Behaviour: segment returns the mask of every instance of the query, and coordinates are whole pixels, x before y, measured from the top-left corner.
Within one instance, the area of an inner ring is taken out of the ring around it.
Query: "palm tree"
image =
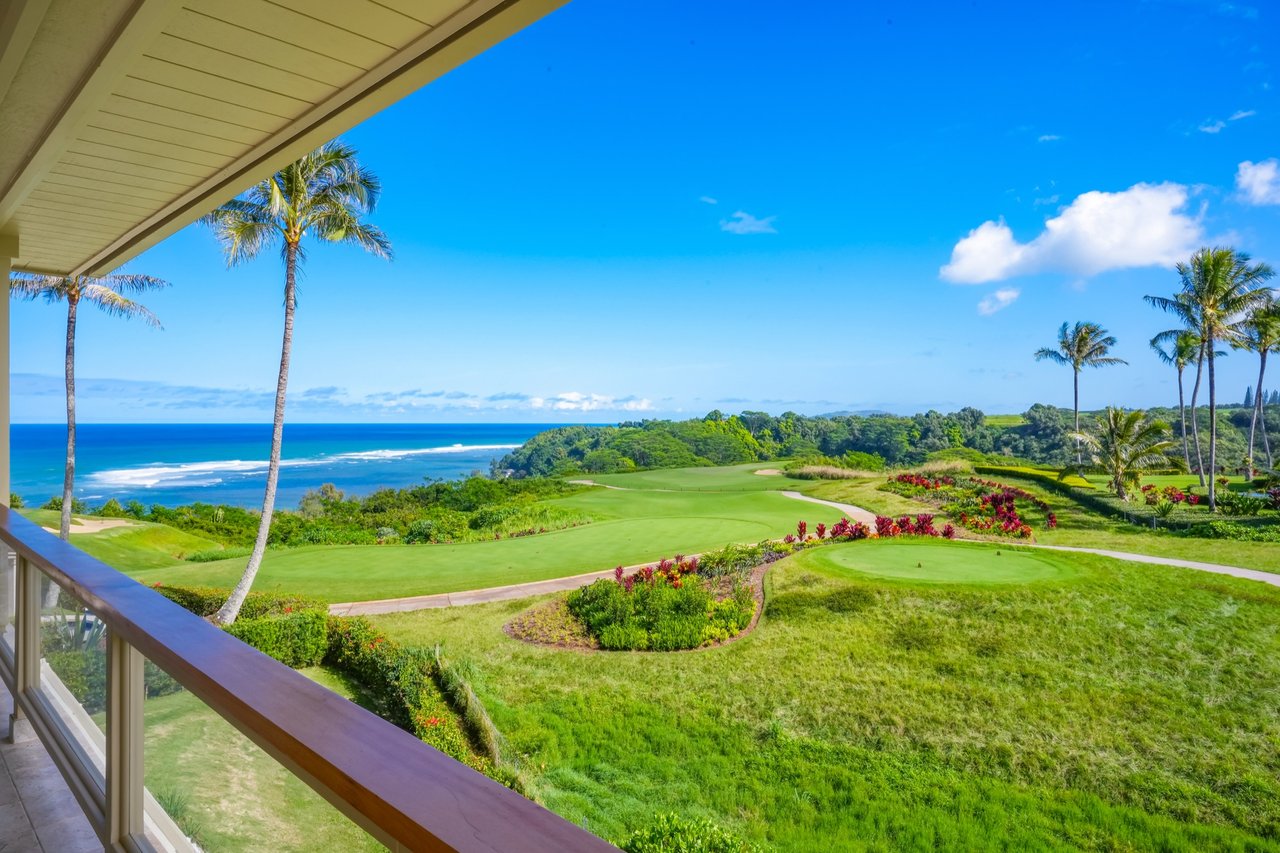
[[[59,534],[63,540],[69,540],[73,500],[76,446],[75,379],[75,343],[79,305],[83,302],[95,306],[111,315],[129,318],[139,317],[153,327],[160,328],[159,320],[148,309],[126,297],[125,292],[138,294],[168,286],[168,282],[150,276],[126,274],[113,274],[99,277],[89,276],[64,276],[19,272],[13,272],[10,279],[10,291],[16,298],[33,299],[42,297],[49,303],[67,302],[67,317],[65,351],[65,374],[67,433],[66,454]]]
[[[1267,454],[1268,468],[1274,468],[1274,463],[1266,433],[1263,405],[1263,385],[1268,352],[1280,352],[1280,303],[1272,302],[1255,310],[1242,325],[1241,336],[1232,346],[1258,354],[1260,362],[1258,383],[1252,412],[1249,439],[1248,461],[1250,479],[1255,475],[1255,439],[1258,423],[1262,421],[1264,446]]]
[[[1091,460],[1111,476],[1110,485],[1121,499],[1127,502],[1129,498],[1126,487],[1137,485],[1145,470],[1167,468],[1172,460],[1165,454],[1176,447],[1176,442],[1168,439],[1171,429],[1167,423],[1147,418],[1145,412],[1138,410],[1127,412],[1120,408],[1108,407],[1104,418],[1100,420],[1098,434],[1075,432],[1072,436],[1089,447]]]
[[[1184,330],[1171,330],[1159,334],[1151,339],[1150,346],[1164,364],[1172,366],[1176,369],[1179,399],[1180,428],[1184,458],[1187,469],[1191,469],[1187,431],[1186,413],[1183,378],[1183,373],[1192,360],[1198,357],[1200,347],[1199,342],[1194,333]]]
[[[1253,312],[1271,301],[1270,291],[1263,283],[1274,275],[1272,268],[1264,263],[1250,265],[1249,255],[1225,247],[1199,249],[1187,263],[1180,263],[1175,266],[1181,281],[1181,291],[1172,297],[1144,296],[1149,303],[1178,317],[1187,329],[1196,332],[1201,341],[1209,379],[1210,421],[1208,495],[1210,510],[1216,510],[1217,436],[1215,359],[1217,342],[1232,343],[1239,341],[1246,321]]]
[[[212,619],[223,626],[234,622],[259,570],[268,540],[279,474],[285,405],[296,303],[296,282],[299,265],[306,259],[302,241],[307,235],[327,242],[352,243],[381,258],[391,258],[390,242],[381,231],[361,218],[374,210],[381,186],[376,176],[357,161],[355,149],[336,139],[300,158],[207,215],[203,221],[212,228],[225,253],[229,267],[252,259],[268,246],[280,241],[285,269],[284,294],[284,330],[275,401],[272,438],[263,507],[255,543],[243,575],[224,605]]]
[[[1059,331],[1057,348],[1041,348],[1034,354],[1037,361],[1047,359],[1061,365],[1070,365],[1073,370],[1073,387],[1074,431],[1080,433],[1079,402],[1079,376],[1083,366],[1097,367],[1128,363],[1123,360],[1108,356],[1109,349],[1116,344],[1116,339],[1108,335],[1105,329],[1094,323],[1078,322],[1071,326],[1065,321]],[[1077,440],[1077,465],[1083,464],[1081,444]]]

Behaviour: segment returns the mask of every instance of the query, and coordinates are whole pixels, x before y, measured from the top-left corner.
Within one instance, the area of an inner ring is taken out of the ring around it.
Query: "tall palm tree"
[[[1210,510],[1216,510],[1217,436],[1215,357],[1216,342],[1233,343],[1241,339],[1245,322],[1254,311],[1270,302],[1272,293],[1263,283],[1274,275],[1272,268],[1265,263],[1251,264],[1249,255],[1226,247],[1206,248],[1197,251],[1189,261],[1175,266],[1181,281],[1181,291],[1172,297],[1145,296],[1146,301],[1180,319],[1185,328],[1196,332],[1202,343],[1209,381],[1210,421],[1208,493]]]
[[[1167,468],[1172,461],[1166,452],[1177,447],[1176,442],[1169,440],[1171,429],[1166,422],[1146,418],[1145,412],[1138,410],[1127,412],[1120,408],[1108,407],[1104,418],[1100,420],[1097,434],[1078,432],[1072,436],[1089,447],[1091,460],[1111,476],[1110,485],[1122,500],[1129,501],[1128,487],[1136,487],[1146,470]]]
[[[1107,355],[1117,340],[1098,324],[1087,322],[1076,322],[1073,327],[1065,321],[1059,331],[1057,348],[1041,348],[1035,352],[1035,360],[1049,360],[1061,365],[1070,365],[1073,370],[1073,388],[1074,432],[1080,433],[1079,400],[1079,376],[1083,366],[1097,367],[1128,363],[1121,359]],[[1081,443],[1077,440],[1077,465],[1082,464],[1083,458]]]
[[[157,329],[161,326],[154,314],[140,304],[129,299],[124,293],[139,294],[169,286],[167,281],[145,275],[113,274],[99,277],[89,276],[63,276],[18,272],[13,272],[10,279],[10,290],[14,297],[26,299],[44,298],[49,303],[66,302],[67,316],[64,365],[65,377],[67,432],[66,453],[59,534],[63,540],[69,540],[73,500],[76,448],[75,376],[75,346],[79,305],[83,303],[95,306],[110,315],[132,318],[138,317]]]
[[[280,243],[285,269],[284,294],[284,329],[275,401],[272,438],[263,507],[255,543],[242,577],[212,621],[224,625],[234,622],[259,570],[269,536],[279,474],[286,396],[295,312],[298,268],[305,261],[304,236],[335,243],[353,243],[381,258],[391,258],[391,246],[385,234],[362,218],[374,210],[381,187],[377,177],[357,161],[355,149],[335,139],[295,161],[207,215],[203,221],[212,228],[225,253],[229,267],[252,259],[268,246]]]
[[[1199,340],[1193,333],[1186,330],[1171,330],[1160,333],[1151,339],[1150,346],[1164,364],[1172,366],[1176,369],[1179,399],[1180,428],[1184,458],[1187,469],[1191,469],[1188,440],[1183,378],[1184,371],[1193,359],[1197,359],[1200,349]]]
[[[1280,351],[1280,303],[1272,301],[1266,305],[1253,311],[1243,324],[1239,340],[1233,343],[1236,348],[1256,353],[1259,357],[1259,375],[1251,419],[1248,456],[1249,460],[1249,477],[1254,477],[1255,461],[1255,439],[1258,423],[1262,420],[1264,445],[1267,455],[1269,469],[1275,467],[1266,435],[1263,404],[1264,397],[1263,386],[1268,353]]]

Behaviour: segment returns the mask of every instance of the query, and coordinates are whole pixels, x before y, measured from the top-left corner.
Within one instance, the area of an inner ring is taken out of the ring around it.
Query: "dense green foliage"
[[[633,578],[603,579],[570,593],[567,600],[568,610],[585,625],[588,632],[604,649],[669,651],[694,648],[734,636],[747,626],[754,612],[754,603],[749,586],[738,581],[733,584],[729,593],[717,600],[708,582],[696,574],[696,568],[685,573],[677,563],[669,572],[646,572]]]
[[[543,502],[548,499],[570,495],[583,488],[555,480],[496,480],[476,476],[454,481],[438,481],[407,489],[381,489],[364,498],[348,497],[328,483],[304,495],[296,512],[277,511],[273,517],[269,545],[276,546],[375,544],[402,541],[410,544],[472,541],[522,536],[589,523],[588,516]],[[205,536],[235,548],[246,548],[254,541],[260,514],[240,507],[199,503],[173,508],[131,501],[122,506],[113,499],[92,512],[98,516],[127,518],[156,523]],[[189,558],[196,562],[226,558],[234,554],[198,551]],[[45,508],[57,509],[55,498]]]
[[[973,407],[949,414],[932,411],[908,417],[892,415],[839,415],[812,417],[788,413],[778,416],[755,411],[728,416],[716,411],[701,419],[678,422],[655,420],[612,426],[559,427],[539,434],[494,464],[494,473],[524,477],[618,473],[642,469],[726,465],[784,458],[812,466],[829,466],[874,471],[886,466],[912,466],[940,453],[966,451],[963,458],[989,463],[1002,457],[1014,463],[1063,466],[1075,459],[1071,410],[1036,404],[1018,418],[989,418]],[[1250,410],[1240,408],[1219,410],[1219,459],[1229,468],[1245,458]],[[1151,417],[1178,423],[1177,409],[1149,409]],[[1280,406],[1266,413],[1267,428],[1280,435]],[[1207,434],[1208,412],[1197,412],[1202,431]],[[1098,413],[1082,413],[1082,427],[1090,426]]]

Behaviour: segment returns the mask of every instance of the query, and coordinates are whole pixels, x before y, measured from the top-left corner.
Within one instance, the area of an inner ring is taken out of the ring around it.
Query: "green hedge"
[[[1018,476],[1038,480],[1060,490],[1065,489],[1096,489],[1095,485],[1077,474],[1023,466],[975,465],[974,470],[975,474],[998,476]]]
[[[226,628],[227,632],[264,653],[293,668],[299,668],[320,665],[328,649],[328,618],[325,612],[317,610],[307,610],[249,619],[241,618]]]
[[[387,720],[413,733],[425,742],[453,758],[492,775],[492,763],[471,751],[458,720],[437,683],[435,657],[426,650],[406,648],[387,638],[363,617],[330,617],[328,621],[328,650],[323,662],[347,673],[368,687],[378,698],[377,712]]]
[[[239,619],[254,619],[265,616],[310,610],[327,612],[327,603],[321,599],[301,595],[250,591],[239,613]],[[227,600],[231,591],[222,588],[171,586],[156,583],[152,589],[202,618],[212,616]]]

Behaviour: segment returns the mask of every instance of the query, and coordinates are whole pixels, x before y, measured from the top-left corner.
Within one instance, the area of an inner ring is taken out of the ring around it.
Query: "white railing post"
[[[9,722],[9,729],[6,741],[12,743],[19,739],[20,726],[25,728],[27,723],[19,706],[18,697],[25,695],[39,686],[40,666],[40,619],[41,599],[39,586],[40,572],[24,558],[18,555],[16,562],[14,624],[14,706]]]
[[[132,850],[136,847],[131,841],[143,835],[144,793],[143,749],[144,745],[143,704],[145,698],[143,656],[114,631],[107,630],[106,786],[107,843],[112,849]]]

